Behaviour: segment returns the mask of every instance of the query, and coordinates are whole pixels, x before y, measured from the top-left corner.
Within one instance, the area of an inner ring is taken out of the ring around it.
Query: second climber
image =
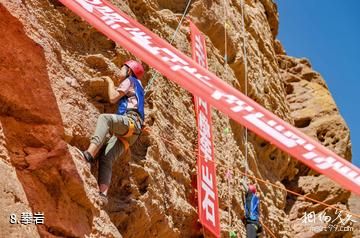
[[[259,219],[259,212],[260,200],[258,196],[256,194],[256,188],[255,184],[251,184],[249,185],[244,181],[242,181],[242,184],[246,192],[245,198],[244,199],[245,219],[247,238],[254,238],[258,237],[258,234],[261,233],[262,229]]]

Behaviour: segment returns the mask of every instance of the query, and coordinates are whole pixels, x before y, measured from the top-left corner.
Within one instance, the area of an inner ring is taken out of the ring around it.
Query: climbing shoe
[[[87,162],[92,163],[95,161],[92,155],[87,151],[82,151],[79,149],[75,147],[75,148],[78,152]]]

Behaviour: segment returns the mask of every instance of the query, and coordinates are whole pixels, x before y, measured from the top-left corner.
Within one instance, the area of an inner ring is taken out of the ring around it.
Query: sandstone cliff
[[[194,152],[197,131],[191,95],[150,68],[144,78],[144,86],[154,77],[146,99],[146,125],[150,130],[143,134],[132,150],[115,163],[109,205],[104,209],[100,208],[97,197],[96,168],[91,169],[75,155],[74,146],[86,148],[99,114],[112,111],[114,107],[107,102],[102,77],[116,78],[121,63],[132,55],[84,22],[56,0],[0,0],[0,141],[1,207],[3,216],[0,220],[0,237],[202,237],[202,230],[198,223],[192,184],[196,159]],[[224,68],[224,1],[197,0],[191,4],[188,15],[201,31],[206,35],[209,69],[229,84],[241,91],[245,88],[243,37],[246,37],[246,50],[248,58],[248,95],[266,108],[319,141],[346,159],[351,160],[351,145],[349,131],[319,73],[313,71],[308,60],[288,57],[276,37],[278,30],[278,14],[276,6],[271,0],[245,0],[245,33],[242,33],[241,1],[230,1],[228,8],[228,55],[229,65]],[[250,132],[249,137],[247,162],[252,175],[277,185],[346,209],[350,194],[326,178],[314,172]],[[213,128],[217,166],[217,176],[221,216],[222,237],[227,237],[229,231],[237,231],[240,237],[244,237],[245,229],[241,219],[244,213],[240,180],[245,167],[245,152],[244,128],[217,111],[213,110]],[[314,233],[300,221],[305,212],[322,212],[326,207],[299,198],[271,185],[258,182],[259,194],[262,200],[261,209],[262,221],[278,237],[351,237],[351,232]],[[111,2],[163,38],[170,41],[186,5],[185,1],[141,0],[111,1]],[[9,225],[9,215],[39,210],[45,214],[45,225]],[[172,44],[190,56],[189,28],[186,21]],[[234,171],[230,195],[225,174],[229,160]]]

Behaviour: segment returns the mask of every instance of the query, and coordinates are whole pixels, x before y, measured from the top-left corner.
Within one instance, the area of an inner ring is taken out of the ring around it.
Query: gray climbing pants
[[[98,183],[101,184],[110,185],[112,174],[112,166],[113,162],[121,156],[125,151],[125,145],[116,137],[119,136],[124,135],[128,132],[129,128],[129,120],[133,120],[135,127],[134,134],[126,139],[129,143],[130,146],[135,142],[141,133],[141,129],[142,121],[136,113],[132,112],[124,115],[110,114],[102,114],[99,116],[94,134],[91,138],[91,142],[101,147],[105,146],[102,151],[102,153],[99,157],[99,174]],[[110,132],[111,136],[109,140],[107,140],[107,136]]]
[[[247,236],[245,237],[250,238],[255,238],[259,237],[257,233],[258,233],[259,225],[252,223],[247,223],[246,226],[246,232]]]

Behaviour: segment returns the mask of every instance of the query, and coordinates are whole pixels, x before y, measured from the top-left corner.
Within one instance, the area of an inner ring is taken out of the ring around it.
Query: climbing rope
[[[267,232],[272,236],[270,237],[276,238],[275,234],[272,232],[271,231],[260,219],[260,222],[262,226],[263,227],[264,227]]]
[[[195,157],[196,157],[196,153],[190,151],[184,147],[180,146],[165,138],[161,136],[159,136],[157,137],[164,141],[170,144],[179,150],[180,150],[180,148],[186,151],[191,154]],[[260,221],[262,225],[270,235],[274,238],[276,238],[276,237],[271,231],[264,223]],[[149,133],[151,132],[151,129],[149,127],[145,127],[144,130],[145,131]],[[202,227],[202,231],[203,237],[206,237],[206,232],[204,231],[204,227]],[[229,232],[235,234],[235,232],[233,231]]]
[[[231,156],[229,160],[228,158],[226,161],[227,170],[226,168],[226,174],[228,190],[228,199],[227,203],[228,211],[228,225],[230,229],[232,224],[231,209],[231,201],[232,193],[231,189],[232,181],[232,171],[230,167],[233,163],[233,159]],[[224,70],[225,78],[228,74],[228,71],[227,66],[228,68],[227,41],[227,30],[229,26],[228,19],[228,14],[227,1],[223,0],[224,20]]]
[[[256,176],[247,175],[249,177],[256,180],[272,186],[292,194],[298,196],[315,203],[320,204],[326,207],[341,211],[348,214],[358,218],[360,218],[360,214],[355,214],[349,211],[317,200],[303,195],[275,184],[256,177]],[[189,155],[193,157],[197,157],[198,156],[196,152],[192,151],[191,151],[183,146],[176,144],[173,142],[161,136],[162,135],[157,135],[157,137],[161,139],[163,141],[175,147],[178,151],[184,150],[182,151],[188,152]],[[276,237],[272,231],[261,221],[260,222],[265,229],[273,238]],[[148,127],[146,127],[142,130],[145,132],[156,134]],[[239,171],[241,175],[245,175],[247,174],[246,173]],[[220,164],[216,164],[217,167],[224,167]],[[205,233],[204,230],[202,230],[204,236]],[[210,161],[208,162],[212,162],[216,163],[215,161]]]
[[[247,55],[246,44],[247,44],[245,27],[244,14],[244,0],[241,0],[241,11],[242,31],[243,44],[244,64],[244,74],[245,80],[244,78],[245,84],[245,95],[248,96],[248,74]],[[246,175],[249,169],[248,166],[248,130],[245,126],[245,171]],[[246,182],[247,182],[247,176],[245,175]]]
[[[260,181],[266,183],[295,195],[330,208],[339,210],[354,216],[355,217],[360,217],[360,215],[354,214],[349,211],[345,210],[305,196],[287,189],[281,187],[277,185],[258,178],[254,176],[248,174],[249,169],[248,162],[248,130],[249,129],[245,128],[245,173],[238,171],[245,176],[246,181],[248,177],[254,178],[256,181]],[[245,95],[248,96],[248,73],[247,52],[246,47],[247,41],[246,36],[244,14],[245,14],[244,7],[244,0],[241,0],[241,12],[243,47],[244,63],[244,67]],[[227,205],[228,209],[228,224],[230,228],[232,224],[231,209],[231,199],[232,193],[231,189],[232,181],[232,173],[229,166],[233,163],[233,156],[226,162],[226,172],[228,191],[228,196],[229,196]],[[227,1],[223,0],[224,4],[224,13],[225,17],[224,24],[224,52],[224,61],[225,75],[228,75],[227,68],[228,64],[227,45],[227,32],[229,25],[228,20],[228,16]],[[187,6],[177,27],[170,42],[171,45],[175,38],[185,16],[189,6],[190,6],[191,0],[189,0]],[[176,144],[169,140],[160,136],[160,140],[161,139],[172,145],[179,150],[179,147],[188,152],[195,157],[198,156],[202,156],[196,153],[192,152],[185,148]],[[158,72],[157,71],[153,77],[150,80],[145,90],[145,94],[151,86],[155,77],[158,77]],[[272,231],[261,221],[260,222],[267,232],[272,237],[276,237]],[[205,235],[204,229],[202,234]],[[225,130],[225,134],[229,133]]]
[[[348,214],[358,218],[360,219],[360,214],[356,214],[351,212],[348,210],[340,208],[312,198],[306,196],[288,189],[284,188],[280,186],[265,180],[258,178],[255,176],[247,175],[248,177],[263,183],[266,184],[270,185],[279,189],[287,192],[299,197],[301,197],[306,200],[322,205],[326,207],[341,211]],[[181,151],[182,150],[187,152],[191,156],[196,157],[197,155],[195,152],[191,151],[185,147],[174,143],[171,141],[159,135],[157,135],[157,137],[166,142],[174,146],[177,150]],[[156,133],[150,129],[152,128],[146,127],[145,126],[144,131],[155,134]],[[225,167],[221,164],[217,163],[214,161],[207,161],[210,162],[216,163],[216,167]],[[245,173],[241,171],[239,171],[240,174],[245,175]]]
[[[280,189],[297,196],[301,197],[305,199],[324,206],[337,210],[344,212],[355,217],[360,218],[360,214],[355,214],[347,210],[337,207],[315,199],[300,194],[291,190],[287,189],[275,184],[256,177],[254,176],[249,175],[247,176],[263,183],[268,184],[272,186]],[[245,173],[240,171],[241,174],[245,175]]]
[[[175,39],[180,28],[189,8],[191,4],[191,0],[189,0],[185,9],[179,22],[175,31],[172,36],[170,43],[172,46],[172,44]],[[149,82],[145,88],[144,91],[145,91],[145,95],[152,85],[155,78],[159,76],[159,74],[156,70],[153,76],[149,81]]]

